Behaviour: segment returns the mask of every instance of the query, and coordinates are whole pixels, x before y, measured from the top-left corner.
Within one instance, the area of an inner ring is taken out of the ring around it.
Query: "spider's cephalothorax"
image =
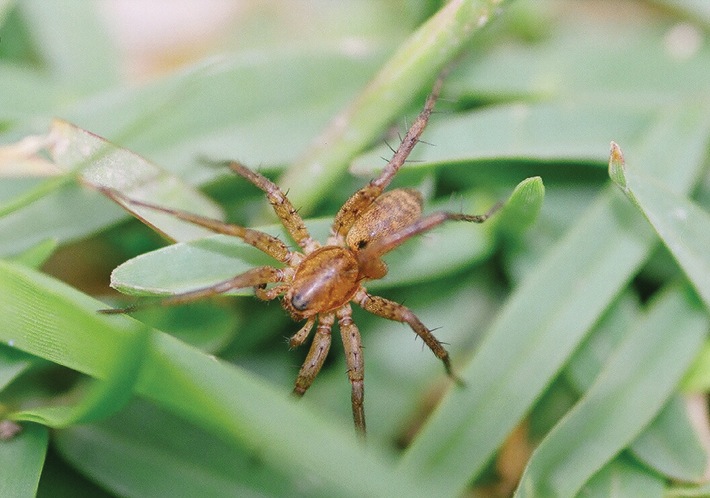
[[[295,321],[307,321],[289,341],[292,347],[302,345],[317,322],[311,347],[296,379],[294,393],[300,396],[309,388],[322,366],[331,344],[331,330],[337,319],[347,358],[348,374],[352,387],[352,408],[355,425],[360,432],[365,433],[364,398],[364,369],[360,333],[351,316],[351,301],[375,315],[408,324],[443,363],[448,374],[453,377],[448,351],[406,306],[368,293],[362,283],[386,276],[387,268],[381,257],[407,240],[448,220],[460,220],[480,223],[486,220],[493,210],[483,215],[470,215],[448,212],[437,212],[422,217],[422,197],[416,190],[398,189],[383,193],[418,141],[431,114],[442,83],[439,79],[420,114],[406,134],[400,146],[380,175],[349,198],[336,215],[329,238],[323,245],[311,238],[300,216],[280,189],[265,177],[236,162],[228,163],[231,169],[265,192],[277,215],[302,251],[292,251],[279,239],[263,232],[123,197],[119,192],[106,189],[105,193],[116,200],[162,211],[216,232],[239,237],[283,264],[281,268],[266,266],[255,268],[212,286],[172,296],[163,300],[163,304],[178,304],[240,288],[254,287],[259,298],[269,301],[283,295],[282,304]]]

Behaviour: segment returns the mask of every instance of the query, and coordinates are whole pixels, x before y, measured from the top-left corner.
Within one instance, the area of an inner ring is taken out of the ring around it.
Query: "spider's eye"
[[[368,241],[364,239],[362,239],[358,241],[356,245],[357,247],[357,249],[363,249],[368,243]]]

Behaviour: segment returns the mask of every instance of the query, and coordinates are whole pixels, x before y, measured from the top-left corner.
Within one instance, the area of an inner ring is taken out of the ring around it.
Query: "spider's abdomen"
[[[304,319],[319,313],[335,309],[347,303],[352,297],[359,287],[359,271],[357,262],[352,252],[346,248],[334,246],[325,246],[308,255],[300,264],[294,276],[292,284],[283,300],[283,307],[297,320]]]
[[[356,251],[362,249],[373,240],[388,234],[393,233],[412,223],[421,216],[422,208],[422,196],[418,191],[411,189],[395,189],[384,194],[375,200],[369,207],[355,222],[347,234],[346,239],[347,246]]]

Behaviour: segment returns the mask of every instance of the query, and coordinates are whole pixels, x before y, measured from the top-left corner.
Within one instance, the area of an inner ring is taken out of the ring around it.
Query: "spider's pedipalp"
[[[249,181],[264,192],[281,222],[287,230],[296,243],[307,253],[311,252],[320,246],[310,235],[301,217],[281,189],[273,182],[259,173],[250,169],[243,165],[237,162],[230,162],[228,165],[235,173]]]

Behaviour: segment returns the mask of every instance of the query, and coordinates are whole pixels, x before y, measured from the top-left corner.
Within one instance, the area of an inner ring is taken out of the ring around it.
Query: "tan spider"
[[[364,366],[360,332],[351,317],[351,300],[372,314],[408,324],[443,363],[448,375],[455,379],[447,350],[425,325],[407,307],[387,299],[369,294],[363,284],[367,280],[380,279],[386,275],[387,267],[381,257],[414,236],[431,229],[449,219],[482,223],[496,210],[497,205],[484,215],[471,215],[448,212],[436,212],[422,217],[422,196],[413,189],[397,189],[383,193],[416,144],[428,121],[442,85],[441,77],[436,83],[423,109],[405,136],[397,151],[379,176],[349,198],[337,213],[327,242],[323,245],[311,238],[302,219],[279,187],[263,176],[236,162],[227,164],[233,171],[264,191],[276,214],[302,251],[292,251],[278,238],[259,231],[127,198],[114,190],[102,189],[111,198],[161,211],[218,233],[236,236],[282,263],[283,267],[264,266],[252,269],[223,282],[163,299],[162,304],[179,304],[241,288],[253,287],[257,296],[264,300],[272,300],[283,295],[282,304],[295,321],[307,321],[289,341],[291,348],[303,344],[313,327],[318,323],[311,347],[295,381],[294,393],[301,397],[311,385],[323,365],[331,344],[331,329],[337,319],[345,351],[349,378],[352,388],[352,410],[356,429],[364,434],[366,428],[363,404],[364,394]],[[130,307],[107,312],[126,312],[136,308]]]

